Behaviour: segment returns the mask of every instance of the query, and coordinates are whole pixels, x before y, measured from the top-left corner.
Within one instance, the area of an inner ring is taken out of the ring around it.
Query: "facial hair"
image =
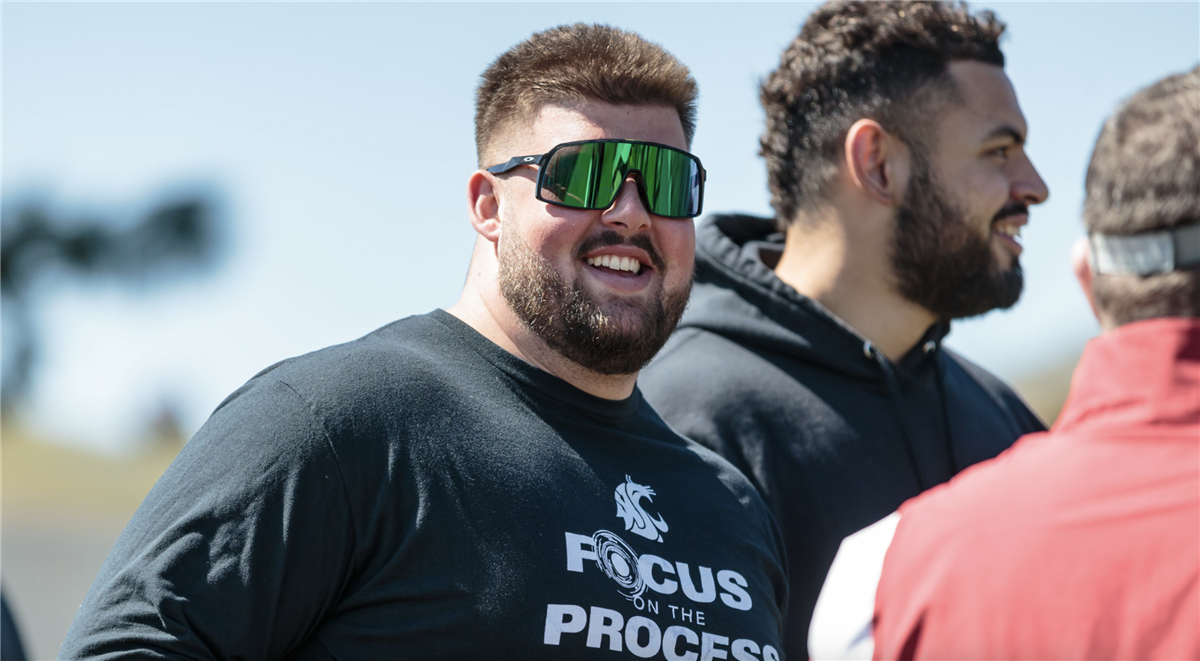
[[[914,153],[913,171],[904,200],[898,209],[891,251],[892,265],[900,293],[909,300],[925,308],[942,320],[972,317],[997,309],[1006,309],[1018,302],[1023,286],[1023,271],[1016,256],[1008,269],[999,265],[992,251],[989,224],[988,233],[981,236],[979,230],[969,224],[964,212],[953,204],[944,191],[932,178],[926,160]],[[1025,205],[1014,203],[1003,207],[991,221],[1027,211]]]
[[[686,286],[674,291],[665,291],[661,279],[648,299],[639,300],[614,298],[606,303],[596,300],[575,277],[569,282],[543,257],[529,247],[509,223],[499,246],[499,283],[502,294],[523,324],[557,353],[591,371],[606,375],[625,375],[637,373],[655,356],[674,330],[687,304],[691,286],[690,276]],[[581,244],[573,257],[580,263],[586,254],[600,247],[629,243],[646,250],[659,276],[665,272],[665,266],[647,237],[639,235],[626,239],[612,230],[606,230]]]

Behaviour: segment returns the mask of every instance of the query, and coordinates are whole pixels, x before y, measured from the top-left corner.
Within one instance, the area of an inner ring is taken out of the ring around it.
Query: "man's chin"
[[[1001,239],[993,239],[990,246],[993,260],[993,270],[998,273],[1007,274],[1020,269],[1019,255],[1015,255],[1009,248],[1001,243]]]
[[[609,327],[605,333],[611,341],[620,345],[630,346],[644,342],[646,338],[655,336],[659,334],[659,329],[656,324],[659,320],[646,316],[629,314],[621,316],[614,316],[610,314],[606,317]]]
[[[641,330],[648,324],[651,317],[655,316],[652,311],[655,302],[646,297],[628,298],[627,297],[606,299],[593,299],[597,307],[616,327],[634,332]]]
[[[939,316],[947,319],[975,317],[994,310],[1004,310],[1013,307],[1018,301],[1023,290],[1023,272],[1019,263],[1014,261],[1009,269],[995,269],[986,277],[967,278],[961,281],[959,289],[947,304]]]
[[[586,336],[575,337],[574,347],[563,347],[566,355],[582,365],[599,373],[612,375],[636,373],[654,357],[673,331],[686,305],[691,287],[665,296],[654,290],[639,296],[617,296],[607,295],[591,300],[595,311],[599,313],[591,318]]]

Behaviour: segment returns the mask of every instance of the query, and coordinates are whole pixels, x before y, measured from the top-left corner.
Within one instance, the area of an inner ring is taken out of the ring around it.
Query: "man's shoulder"
[[[916,496],[900,506],[901,520],[890,555],[895,586],[911,580],[943,580],[949,586],[955,573],[988,564],[1011,572],[1020,567],[1045,567],[1051,556],[1041,554],[1048,549],[1068,549],[1100,542],[1115,548],[1145,548],[1145,544],[1121,547],[1130,538],[1146,539],[1162,531],[1171,536],[1180,529],[1179,521],[1195,521],[1197,473],[1194,446],[1190,453],[1175,452],[1183,444],[1147,444],[1147,437],[1102,438],[1059,432],[1026,434],[1001,455],[965,469],[948,482]]]
[[[937,486],[907,501],[900,509],[907,528],[919,528],[929,544],[935,546],[946,540],[1029,524],[1046,504],[1044,491],[1057,489],[1055,475],[1063,470],[1063,449],[1056,444],[1051,434],[1043,432],[1022,436],[1011,447],[995,457],[967,467],[947,482]]]
[[[717,406],[724,400],[738,399],[744,404],[758,394],[776,398],[781,381],[796,387],[804,387],[782,369],[777,361],[747,345],[736,340],[704,328],[684,327],[675,333],[657,357],[640,375],[639,384],[657,408],[657,401],[666,398],[685,398],[692,402],[699,400]]]
[[[955,403],[968,411],[991,410],[1002,414],[1016,425],[1019,434],[1044,431],[1047,427],[1013,387],[992,373],[949,348],[943,347],[942,352],[946,359],[941,364],[943,384],[948,394],[953,394],[959,401]]]
[[[343,410],[379,410],[378,402],[387,401],[392,408],[402,408],[411,399],[428,399],[470,371],[464,363],[471,360],[469,348],[456,344],[454,335],[433,315],[416,315],[392,322],[360,338],[283,360],[259,372],[218,406],[217,412],[240,398],[273,391],[264,384],[279,384],[319,417],[325,417]]]
[[[990,394],[1006,402],[1024,404],[1017,392],[1007,383],[999,377],[953,350],[942,346],[941,350],[947,359],[943,365],[943,374],[945,378],[954,379],[958,383],[973,383]]]
[[[1048,512],[1080,509],[1094,514],[1102,509],[1100,501],[1115,503],[1138,494],[1153,501],[1163,494],[1186,493],[1188,502],[1197,500],[1190,485],[1197,480],[1196,445],[1180,443],[1152,443],[1160,438],[1148,430],[1126,433],[1116,429],[1107,436],[1060,430],[1024,435],[998,457],[969,466],[949,481],[906,502],[901,511],[908,517],[934,525],[949,537],[971,530],[1015,530],[1022,526],[1040,526]]]
[[[705,386],[716,378],[722,381],[730,379],[753,382],[754,365],[747,359],[755,359],[756,354],[744,345],[718,333],[699,327],[690,326],[681,328],[674,333],[653,361],[642,372],[639,378],[639,384],[649,383],[656,390],[666,387],[706,390]]]
[[[269,376],[296,386],[317,389],[336,389],[349,388],[360,392],[382,382],[426,378],[433,372],[442,372],[438,368],[446,358],[455,355],[454,338],[432,315],[416,315],[397,320],[352,341],[333,345],[281,361],[262,371],[256,377]]]
[[[797,404],[812,399],[808,387],[767,356],[723,335],[704,329],[690,327],[679,330],[659,357],[639,376],[639,386],[652,406],[676,429],[685,435],[709,444],[708,437],[718,433],[716,429],[739,428],[756,418],[781,416],[786,417],[798,414]]]
[[[682,437],[691,451],[695,453],[707,467],[727,488],[734,495],[745,504],[753,504],[757,507],[761,500],[758,491],[742,471],[721,454],[698,442],[686,437]],[[765,505],[762,511],[766,512]]]

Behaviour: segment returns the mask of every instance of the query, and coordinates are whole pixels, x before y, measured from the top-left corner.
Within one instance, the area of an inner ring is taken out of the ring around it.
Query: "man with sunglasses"
[[[635,389],[636,375],[671,333],[689,296],[693,263],[693,216],[700,212],[705,170],[687,150],[694,130],[696,87],[686,68],[658,46],[608,26],[572,25],[540,32],[504,54],[486,70],[477,93],[476,136],[481,169],[468,178],[468,216],[478,235],[462,299],[447,310],[400,320],[353,342],[284,361],[258,375],[221,405],[151,492],[110,554],[61,649],[64,658],[128,655],[209,658],[377,659],[626,658],[778,660],[786,587],[781,540],[769,511],[747,479],[721,458],[671,431]]]
[[[673,340],[643,375],[640,385],[655,408],[680,432],[721,453],[749,475],[771,506],[784,532],[791,580],[786,650],[790,658],[804,658],[817,599],[843,538],[889,515],[905,500],[947,480],[966,467],[997,455],[1022,435],[1045,428],[1014,392],[995,377],[942,346],[952,320],[1014,305],[1022,288],[1020,229],[1028,222],[1028,209],[1046,200],[1048,191],[1023,149],[1027,128],[997,45],[1005,27],[990,11],[972,15],[962,3],[924,2],[883,3],[839,0],[816,8],[761,89],[768,124],[761,140],[776,217],[716,216],[698,227],[696,285],[689,310]],[[864,600],[866,625],[872,603]]]

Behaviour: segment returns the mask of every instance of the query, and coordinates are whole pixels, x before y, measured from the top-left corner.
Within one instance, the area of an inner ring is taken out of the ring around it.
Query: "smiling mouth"
[[[603,268],[615,272],[621,273],[622,272],[636,275],[641,271],[643,264],[636,258],[626,257],[622,257],[614,255],[602,255],[586,258],[586,263],[594,267]]]
[[[1022,227],[1018,225],[1003,223],[997,223],[993,226],[993,230],[997,233],[1005,236],[1019,243]]]
[[[650,238],[643,232],[627,238],[609,228],[584,241],[580,246],[576,255],[591,273],[609,286],[621,291],[636,291],[649,284],[656,275],[665,272],[665,265],[656,250]]]
[[[1015,258],[1019,258],[1023,252],[1024,248],[1021,238],[1021,232],[1023,227],[1027,221],[1023,218],[1019,219],[1007,219],[995,221],[992,226],[992,235],[998,239],[1004,245],[1006,250]]]

